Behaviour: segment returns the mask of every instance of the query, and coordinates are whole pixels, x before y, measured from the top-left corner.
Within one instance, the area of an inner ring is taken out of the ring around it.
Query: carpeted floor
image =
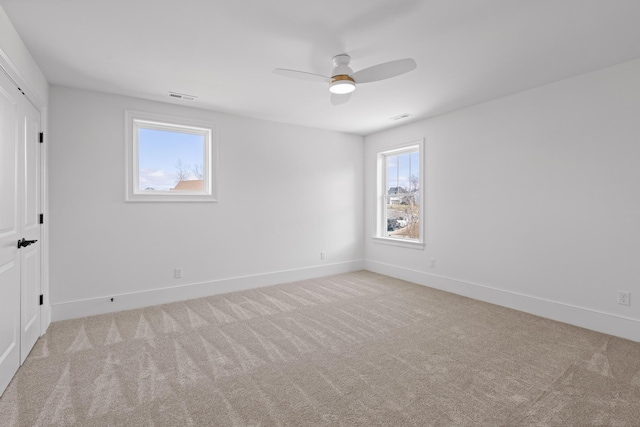
[[[640,344],[364,271],[52,324],[0,399],[0,424],[4,426],[357,426],[601,426],[640,426]]]

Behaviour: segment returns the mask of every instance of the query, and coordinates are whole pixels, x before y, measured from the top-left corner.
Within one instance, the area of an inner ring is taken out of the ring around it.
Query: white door
[[[39,306],[40,282],[40,228],[39,224],[40,194],[40,152],[39,141],[40,117],[37,111],[4,73],[0,72],[0,394],[2,393],[34,344],[40,332],[40,310]],[[23,238],[28,241],[38,240],[28,246],[18,244]]]
[[[21,259],[17,247],[18,236],[21,232],[18,219],[19,199],[17,190],[18,184],[18,100],[21,95],[4,74],[0,71],[0,391],[3,391],[20,365],[20,275]]]
[[[20,121],[19,137],[21,154],[19,158],[22,167],[20,171],[23,181],[22,213],[20,219],[20,224],[22,232],[20,237],[35,243],[22,247],[19,251],[21,270],[21,354],[20,363],[22,364],[31,350],[40,335],[41,324],[40,319],[41,267],[41,228],[40,223],[41,203],[40,190],[41,186],[40,173],[40,115],[30,102],[26,102],[24,114],[19,114]]]

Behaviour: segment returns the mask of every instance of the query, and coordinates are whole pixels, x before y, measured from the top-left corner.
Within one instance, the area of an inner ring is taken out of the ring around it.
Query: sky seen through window
[[[189,175],[186,179],[197,179],[192,170],[195,165],[199,165],[201,172],[203,165],[205,137],[201,135],[152,129],[138,128],[138,156],[139,190],[155,190],[164,191],[172,189],[178,182],[176,165],[180,161]]]

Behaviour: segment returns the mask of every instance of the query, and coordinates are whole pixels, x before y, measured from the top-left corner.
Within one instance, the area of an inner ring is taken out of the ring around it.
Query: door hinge
[[[39,297],[39,305],[43,305],[44,302],[42,301],[44,301],[43,296],[43,294],[40,294]]]
[[[42,143],[44,142],[44,134],[45,133],[41,132],[39,134],[39,142]]]
[[[41,213],[39,217],[39,223],[42,224],[44,223],[44,214]]]

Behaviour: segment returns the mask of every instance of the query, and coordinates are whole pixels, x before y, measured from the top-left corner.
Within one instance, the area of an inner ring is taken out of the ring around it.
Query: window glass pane
[[[385,200],[385,215],[387,219],[386,230],[386,236],[403,239],[419,239],[420,235],[419,231],[420,203],[419,193],[420,185],[420,158],[419,151],[386,156],[387,178]]]
[[[403,154],[398,156],[399,160],[398,186],[397,193],[407,193],[409,190],[409,178],[411,173],[411,169],[410,154]]]
[[[386,165],[387,171],[386,169],[387,183],[386,187],[389,192],[392,188],[396,188],[398,185],[398,156],[387,156],[386,160]]]
[[[396,196],[388,196],[388,200],[386,204],[387,226],[387,236],[396,238],[411,239],[419,239],[419,221],[420,205],[419,194],[404,194]]]
[[[139,190],[174,191],[204,191],[204,155],[205,139],[203,135],[144,128],[140,127],[138,131],[138,172]]]
[[[419,152],[415,152],[410,154],[411,160],[411,170],[409,178],[410,184],[410,190],[411,192],[419,190],[420,179]]]

